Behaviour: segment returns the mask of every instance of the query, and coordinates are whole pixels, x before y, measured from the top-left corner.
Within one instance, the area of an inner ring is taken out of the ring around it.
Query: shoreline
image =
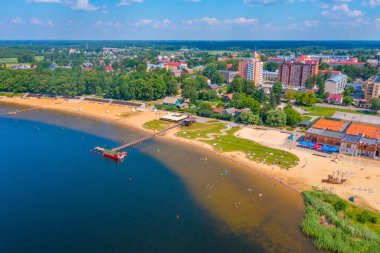
[[[156,137],[166,141],[178,142],[200,148],[206,151],[210,151],[219,156],[234,162],[266,177],[272,182],[279,183],[300,194],[305,190],[311,190],[314,186],[318,186],[322,185],[320,182],[321,173],[325,171],[329,167],[333,166],[343,170],[347,170],[347,166],[344,162],[335,164],[328,158],[317,157],[310,153],[310,150],[292,149],[285,146],[281,138],[287,135],[283,133],[275,133],[275,130],[260,130],[249,128],[241,128],[237,133],[237,137],[250,139],[263,145],[292,152],[299,157],[300,162],[297,166],[287,170],[274,166],[257,163],[246,158],[244,154],[239,152],[232,152],[224,153],[217,150],[208,144],[195,140],[191,140],[175,136],[175,133],[179,130],[172,130],[161,136]],[[131,107],[102,104],[84,101],[74,101],[59,99],[36,99],[8,98],[0,97],[0,103],[30,107],[42,107],[37,110],[46,110],[67,113],[98,120],[139,131],[145,134],[150,134],[154,131],[143,128],[143,124],[148,121],[159,118],[160,114],[149,111],[134,111]],[[380,199],[376,198],[370,198],[363,194],[360,195],[354,191],[348,191],[349,187],[339,187],[343,185],[324,185],[326,188],[335,189],[332,192],[345,199],[349,196],[355,195],[359,197],[359,201],[355,202],[356,205],[378,211],[380,211]],[[376,182],[380,182],[380,170],[373,178],[378,178]],[[265,134],[269,134],[270,138],[266,137]]]

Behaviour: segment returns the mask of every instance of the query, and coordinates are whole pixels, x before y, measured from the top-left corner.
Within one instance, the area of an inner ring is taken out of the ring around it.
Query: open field
[[[145,122],[143,125],[143,127],[151,130],[155,130],[160,131],[165,129],[169,127],[174,125],[174,123],[164,121],[160,120],[153,120],[151,121]]]
[[[186,131],[180,131],[176,134],[177,136],[185,138],[194,140],[198,138],[208,138],[208,135],[211,134],[216,133],[220,133],[221,130],[226,128],[225,124],[215,121],[213,121],[206,124],[200,123],[195,123],[191,126],[186,129]]]
[[[225,124],[221,123],[208,123],[204,124],[200,123],[196,123],[185,131],[181,131],[177,133],[177,136],[190,139],[196,139],[202,142],[208,143],[210,145],[215,149],[221,152],[239,152],[244,153],[247,158],[258,163],[263,163],[269,165],[275,165],[284,168],[290,168],[295,166],[298,164],[299,160],[297,156],[288,152],[264,146],[253,141],[235,136],[235,133],[239,130],[238,128],[226,130]]]
[[[35,56],[34,59],[39,62],[45,59],[44,58],[43,56],[42,56]]]
[[[310,115],[316,116],[327,117],[331,117],[333,116],[335,112],[339,111],[340,112],[345,112],[358,114],[371,115],[376,116],[380,116],[379,114],[371,114],[364,112],[360,111],[356,111],[347,109],[332,108],[315,106],[311,107],[303,106],[298,106],[302,109],[308,111]]]
[[[11,64],[18,64],[18,59],[16,58],[0,58],[0,63]]]
[[[306,216],[301,225],[303,232],[307,235],[315,239],[314,243],[318,249],[323,249],[335,252],[348,252],[353,253],[358,252],[380,252],[380,214],[357,207],[333,194],[320,191],[303,191],[306,207]]]

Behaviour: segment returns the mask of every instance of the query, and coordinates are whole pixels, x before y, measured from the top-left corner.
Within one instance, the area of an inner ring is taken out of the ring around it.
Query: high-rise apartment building
[[[257,85],[262,85],[263,83],[263,62],[260,61],[256,59],[250,59],[250,60],[239,62],[239,75],[245,80],[253,81],[257,87]]]
[[[368,100],[369,100],[373,98],[379,98],[380,96],[380,76],[376,76],[372,77],[365,82],[365,99]]]
[[[305,87],[306,80],[311,76],[316,75],[317,75],[318,71],[318,63],[314,61],[297,62],[295,61],[289,61],[281,64],[280,63],[279,70],[279,78],[278,80],[284,85],[290,86]]]

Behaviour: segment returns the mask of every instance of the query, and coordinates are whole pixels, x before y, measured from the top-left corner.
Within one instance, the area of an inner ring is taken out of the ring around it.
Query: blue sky
[[[163,40],[275,40],[346,40],[380,40],[380,0],[202,0],[12,0],[0,1],[0,39],[117,39],[134,40],[138,39]]]

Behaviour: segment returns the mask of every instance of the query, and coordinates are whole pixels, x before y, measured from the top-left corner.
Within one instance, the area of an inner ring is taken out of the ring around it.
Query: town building
[[[305,87],[306,80],[311,76],[318,74],[318,61],[304,60],[298,60],[296,61],[290,61],[280,64],[279,69],[278,80],[284,85],[288,86]]]
[[[347,85],[347,79],[348,79],[347,75],[342,74],[329,78],[331,79],[326,80],[325,85],[325,92],[329,92],[331,94],[337,94],[343,92]]]
[[[365,66],[366,62],[358,62],[356,58],[352,58],[352,59],[345,61],[340,61],[332,60],[327,62],[329,65],[330,69],[332,69],[339,66],[350,65],[355,67],[360,68]]]
[[[312,142],[312,146],[316,145],[316,147],[324,145],[335,147],[335,150],[339,152],[339,153],[356,156],[362,156],[372,158],[380,159],[380,126],[353,122],[340,121],[320,119],[310,128],[309,128],[305,134],[305,140]]]
[[[380,94],[380,76],[375,76],[373,77],[372,77],[368,80],[365,83],[365,93],[364,91],[365,99],[368,100],[369,100],[373,98],[379,98]]]
[[[222,70],[219,72],[223,75],[225,82],[230,83],[232,82],[236,75],[240,74],[239,73],[238,71],[230,71],[226,70]]]
[[[177,106],[181,104],[182,104],[182,102],[180,98],[174,97],[167,97],[163,100],[162,104],[165,105],[172,105]]]
[[[256,86],[261,85],[263,82],[263,62],[257,59],[250,59],[245,61],[239,62],[239,70],[238,72],[241,77],[245,80],[253,81]]]
[[[273,72],[269,71],[263,71],[263,81],[276,81],[278,80],[279,72],[278,70],[277,70]]]
[[[338,105],[342,104],[343,100],[343,95],[339,93],[337,94],[329,94],[328,99],[327,97],[327,102],[330,104],[334,104]]]

